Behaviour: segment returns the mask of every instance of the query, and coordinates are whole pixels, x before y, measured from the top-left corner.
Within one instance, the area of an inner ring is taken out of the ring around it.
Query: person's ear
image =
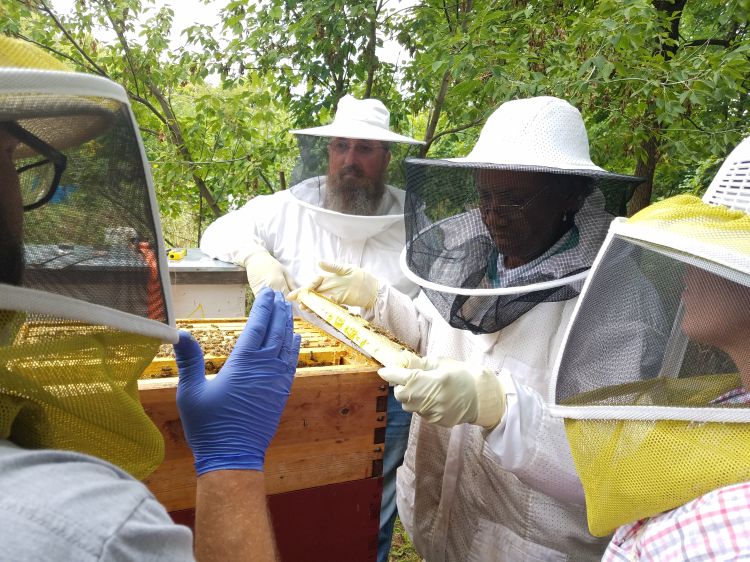
[[[384,168],[386,168],[389,164],[392,155],[390,150],[385,150],[384,164]]]

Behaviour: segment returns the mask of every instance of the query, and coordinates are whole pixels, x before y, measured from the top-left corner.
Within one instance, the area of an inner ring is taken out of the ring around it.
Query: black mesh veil
[[[451,326],[477,333],[493,333],[507,326],[541,302],[562,301],[578,296],[584,278],[605,236],[612,217],[622,212],[640,178],[587,170],[562,170],[539,167],[505,166],[437,160],[410,159],[406,163],[407,194],[405,213],[407,240],[405,265],[412,280],[420,284],[432,303]]]

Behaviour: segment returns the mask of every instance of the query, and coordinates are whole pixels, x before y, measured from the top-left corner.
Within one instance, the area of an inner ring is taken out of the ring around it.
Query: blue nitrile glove
[[[198,344],[188,332],[181,332],[179,342],[174,346],[179,375],[177,403],[186,437],[194,455],[197,475],[214,470],[235,469],[262,470],[267,447],[276,431],[282,411],[286,403],[297,364],[301,336],[294,334],[291,307],[280,293],[264,288],[256,297],[246,325],[229,357],[217,376],[211,381],[206,380],[203,354]]]

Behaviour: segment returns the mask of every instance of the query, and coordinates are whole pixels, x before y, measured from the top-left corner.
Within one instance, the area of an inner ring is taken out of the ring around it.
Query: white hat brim
[[[566,175],[576,175],[595,178],[603,178],[633,183],[642,183],[646,178],[615,173],[607,171],[595,165],[557,166],[542,166],[537,164],[523,163],[489,162],[479,161],[466,157],[456,157],[458,158],[428,159],[410,158],[407,162],[422,165],[431,165],[451,167],[474,168],[485,168],[511,171],[547,173]]]
[[[402,143],[416,145],[425,143],[384,129],[380,127],[366,123],[358,122],[359,123],[346,125],[333,123],[328,125],[304,129],[292,130],[291,134],[306,135],[324,137],[336,137],[356,139],[376,140],[386,142]]]

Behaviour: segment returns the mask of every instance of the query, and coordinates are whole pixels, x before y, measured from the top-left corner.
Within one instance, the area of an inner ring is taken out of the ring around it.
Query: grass
[[[392,543],[389,556],[389,562],[422,562],[422,558],[417,553],[411,541],[401,523],[398,517],[395,522]]]

